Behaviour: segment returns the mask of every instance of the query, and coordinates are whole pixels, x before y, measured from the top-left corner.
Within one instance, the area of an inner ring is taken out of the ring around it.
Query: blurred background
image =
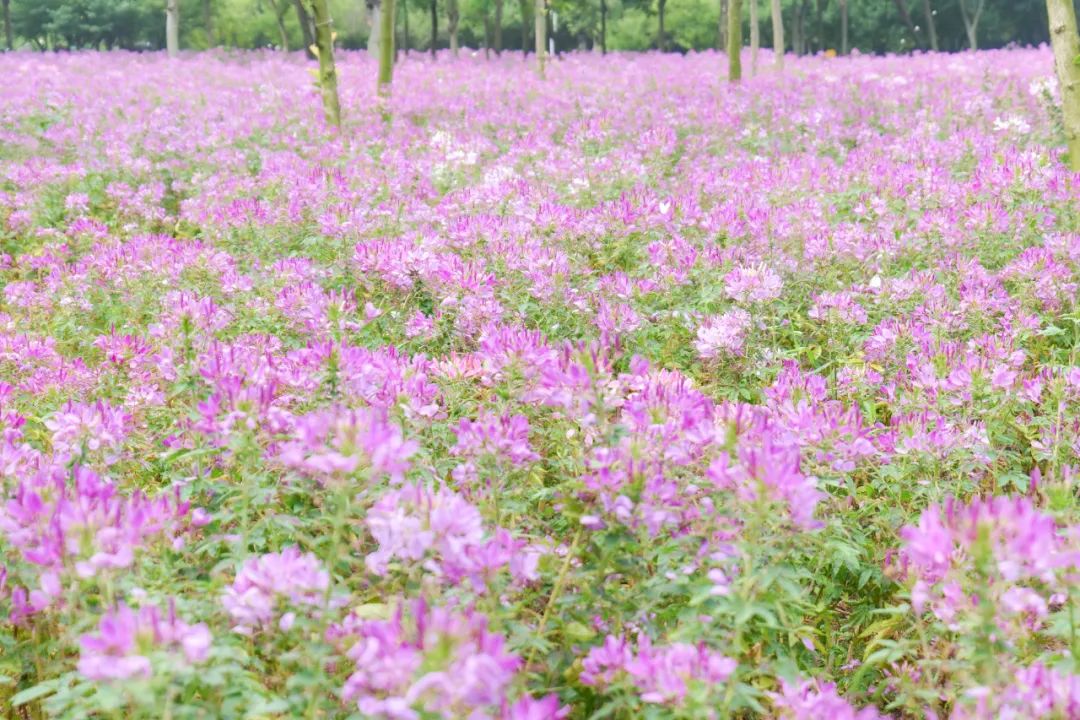
[[[210,47],[300,49],[309,44],[302,27],[306,0],[2,0],[6,49],[60,50],[84,48],[154,50],[165,47],[165,2],[179,3],[181,48],[198,50]],[[937,48],[944,51],[1038,44],[1048,41],[1045,0],[782,0],[787,51],[799,54],[852,51],[883,53]],[[549,30],[556,52],[583,49],[618,51],[660,50],[682,52],[722,47],[727,0],[549,0]],[[449,46],[451,29],[455,26],[459,45],[478,51],[520,51],[532,43],[534,0],[398,0],[396,27],[398,52],[425,51]],[[380,0],[329,0],[339,48],[366,48]],[[757,0],[762,47],[772,47],[769,0]],[[848,46],[843,48],[842,33],[846,21]]]

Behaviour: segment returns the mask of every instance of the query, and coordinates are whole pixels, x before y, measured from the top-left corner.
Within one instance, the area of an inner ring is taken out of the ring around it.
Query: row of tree
[[[166,47],[171,32],[182,47],[197,49],[215,46],[305,48],[312,44],[309,0],[2,0],[6,46],[44,49],[103,48],[153,49]],[[957,50],[972,47],[1000,47],[1010,43],[1037,44],[1050,40],[1044,0],[782,0],[780,12],[788,29],[785,48],[799,55],[832,49],[842,54],[855,47],[865,52],[900,52],[921,49]],[[546,34],[555,51],[584,48],[627,50],[697,50],[726,47],[730,0],[547,0]],[[514,47],[527,52],[534,46],[536,21],[535,0],[396,0],[392,28],[400,51],[469,47],[497,52]],[[339,48],[377,47],[383,0],[328,0],[327,9],[334,21]],[[752,15],[770,10],[771,0],[744,0],[743,33],[753,32]],[[762,44],[776,46],[772,25],[761,27]],[[161,22],[165,7],[176,25]]]

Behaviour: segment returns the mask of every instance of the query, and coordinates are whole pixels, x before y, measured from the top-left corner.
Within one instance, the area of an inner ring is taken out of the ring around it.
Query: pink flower
[[[695,346],[702,358],[712,358],[722,354],[735,355],[742,355],[746,333],[751,323],[751,318],[748,312],[740,308],[735,308],[721,315],[707,319],[697,330],[697,338]]]
[[[104,615],[99,622],[97,634],[84,634],[80,640],[82,651],[78,666],[80,673],[92,680],[108,680],[125,679],[136,676],[149,677],[152,672],[151,653],[164,650],[178,652],[191,664],[206,660],[211,643],[211,635],[205,623],[190,625],[177,618],[174,603],[170,602],[168,614],[164,617],[155,606],[145,606],[136,611],[122,603]]]
[[[373,473],[385,473],[393,480],[400,480],[410,466],[409,459],[419,447],[417,443],[405,440],[399,427],[387,419],[385,411],[372,408],[354,409],[339,408],[310,413],[297,419],[293,433],[294,439],[283,444],[279,452],[279,459],[286,465],[317,476],[347,475],[362,469],[369,469]]]
[[[312,553],[301,554],[297,547],[289,547],[278,553],[271,553],[246,560],[231,586],[227,588],[222,600],[224,607],[238,624],[236,630],[246,633],[269,624],[283,608],[303,606],[322,607],[330,578]],[[296,616],[285,618],[282,629],[288,630]]]
[[[741,265],[730,271],[724,278],[725,289],[729,297],[736,302],[762,302],[776,299],[780,296],[783,285],[781,278],[773,269],[764,263],[754,265]]]
[[[345,683],[342,697],[354,702],[364,716],[379,718],[438,718],[491,717],[490,713],[506,703],[506,694],[521,664],[520,659],[506,650],[504,639],[488,630],[485,616],[469,611],[464,612],[430,606],[422,600],[400,605],[393,619],[368,621],[349,620],[334,633],[339,642],[350,643],[347,656],[356,663],[355,670]],[[544,720],[561,716],[539,713],[550,704],[541,700],[539,706],[524,703],[506,720]]]
[[[519,466],[539,458],[529,445],[529,423],[527,418],[521,415],[505,415],[499,416],[489,413],[485,413],[475,420],[462,419],[456,428],[457,442],[451,454],[474,458],[484,455],[506,459],[512,466]]]
[[[640,642],[635,654],[624,639],[608,636],[602,646],[592,649],[582,662],[581,680],[586,685],[602,687],[612,684],[622,674],[635,686],[643,703],[681,706],[688,692],[690,684],[698,683],[708,687],[724,683],[736,670],[737,662],[714,651],[702,644],[675,643],[663,646],[654,646],[644,637]]]
[[[835,684],[812,681],[804,681],[797,683],[781,682],[781,692],[771,694],[777,718],[788,720],[877,720],[884,717],[873,707],[857,710],[837,694]]]

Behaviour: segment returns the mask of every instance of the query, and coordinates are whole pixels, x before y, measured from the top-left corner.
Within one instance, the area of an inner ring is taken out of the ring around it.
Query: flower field
[[[408,58],[397,67],[389,123],[375,100],[375,63],[359,52],[339,58],[344,128],[325,127],[309,67],[297,53],[194,54],[174,63],[154,54],[0,54],[0,712],[7,718],[348,718],[501,720],[723,718],[1080,718],[1080,309],[1080,181],[1059,163],[1060,123],[1050,52],[1046,49],[874,58],[789,58],[788,70],[724,83],[720,55],[564,55],[541,81],[521,58]]]

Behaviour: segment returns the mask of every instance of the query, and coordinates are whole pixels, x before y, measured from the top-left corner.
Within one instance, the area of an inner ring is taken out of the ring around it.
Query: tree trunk
[[[545,74],[546,36],[546,13],[545,0],[535,0],[534,7],[534,20],[535,46],[537,57],[537,65],[539,77],[544,80]]]
[[[491,40],[492,30],[490,16],[485,13],[484,20],[484,49],[485,61],[490,59]]]
[[[741,58],[742,36],[741,7],[741,0],[729,0],[728,37],[729,81],[734,83],[741,80]]]
[[[382,0],[366,0],[365,5],[367,13],[367,17],[370,28],[367,45],[367,50],[369,57],[380,58],[379,52],[381,36],[381,10]]]
[[[840,55],[846,55],[851,51],[851,47],[848,41],[848,0],[840,0]]]
[[[504,0],[494,0],[494,17],[493,40],[494,48],[497,55],[501,55],[502,49],[502,24],[503,6]]]
[[[215,32],[213,23],[212,0],[203,0],[202,4],[204,24],[207,37],[208,47],[215,47],[216,43]],[[280,16],[277,12],[275,7],[275,12],[278,16],[278,22],[281,22]]]
[[[758,6],[758,0],[749,0],[750,20],[750,36],[751,58],[751,76],[756,75],[760,40],[759,29]]]
[[[919,36],[906,3],[906,0],[894,0],[894,2],[903,22],[911,34],[913,39],[914,47],[918,47],[920,44]]]
[[[519,0],[520,12],[522,19],[522,27],[521,36],[523,60],[527,60],[529,45],[528,22],[528,0]]]
[[[331,22],[326,0],[311,0],[312,16],[315,28],[315,37],[319,66],[319,82],[323,103],[325,119],[328,125],[340,127],[340,108],[338,95],[336,70],[334,60]],[[392,0],[385,1],[392,4]]]
[[[455,59],[458,55],[458,27],[460,18],[457,0],[446,0],[448,24],[449,41],[451,53]]]
[[[601,14],[600,19],[600,40],[602,55],[606,55],[607,50],[606,39],[606,20],[608,8],[607,7],[607,0],[600,0],[600,10]]]
[[[394,48],[394,0],[382,0],[380,24],[379,70],[378,75],[378,94],[384,101],[390,97],[393,70]],[[388,109],[384,107],[384,115],[388,114]]]
[[[430,0],[431,32],[431,44],[430,51],[433,59],[436,57],[438,36],[438,25],[437,0]]]
[[[939,50],[939,46],[936,28],[936,23],[933,11],[931,5],[931,0],[923,0],[923,13],[925,17],[931,49],[936,52]]]
[[[819,51],[826,48],[824,25],[824,8],[829,0],[817,0],[816,7],[816,27],[817,47]]]
[[[841,25],[841,55],[849,55],[849,29],[848,6],[848,0],[839,0],[840,17]]]
[[[279,5],[277,0],[269,0],[273,14],[274,13],[279,33],[281,49],[287,53],[289,49],[287,29],[284,23],[284,13],[287,8],[287,5]],[[207,1],[204,5],[204,9],[208,7],[209,3]]]
[[[960,0],[960,6],[966,32],[971,50],[978,50],[977,34],[978,26],[985,7],[985,0]]]
[[[800,7],[800,34],[802,42],[803,54],[813,54],[813,49],[812,40],[809,26],[810,24],[810,0],[802,0]]]
[[[404,47],[404,52],[407,57],[410,50],[411,42],[409,27],[409,17],[407,0],[401,0],[402,13],[403,17]]]
[[[2,8],[3,12],[4,31],[6,44],[7,49],[10,51],[14,49],[14,42],[10,11],[10,0],[3,0]]]
[[[718,40],[717,45],[718,50],[722,53],[726,53],[727,43],[728,25],[727,21],[728,5],[728,0],[719,0]]]
[[[310,60],[318,58],[312,48],[315,44],[314,29],[310,17],[301,0],[293,0],[304,43],[305,54]]]
[[[166,0],[166,44],[168,57],[173,58],[178,57],[179,51],[179,0]]]
[[[666,0],[658,0],[658,39],[657,43],[658,49],[662,52],[666,52],[665,23],[665,12]]]
[[[1065,134],[1068,151],[1068,165],[1073,172],[1080,173],[1080,65],[1076,62],[1080,54],[1080,41],[1075,10],[1071,0],[1047,0],[1047,6],[1050,35],[1061,96]]]
[[[775,58],[775,63],[777,70],[782,71],[785,51],[784,30],[781,0],[771,0],[771,15],[773,31],[773,46]]]
[[[792,25],[792,42],[793,52],[798,56],[802,56],[804,52],[802,32],[803,27],[802,14],[802,4],[796,3],[794,7],[794,21]]]

